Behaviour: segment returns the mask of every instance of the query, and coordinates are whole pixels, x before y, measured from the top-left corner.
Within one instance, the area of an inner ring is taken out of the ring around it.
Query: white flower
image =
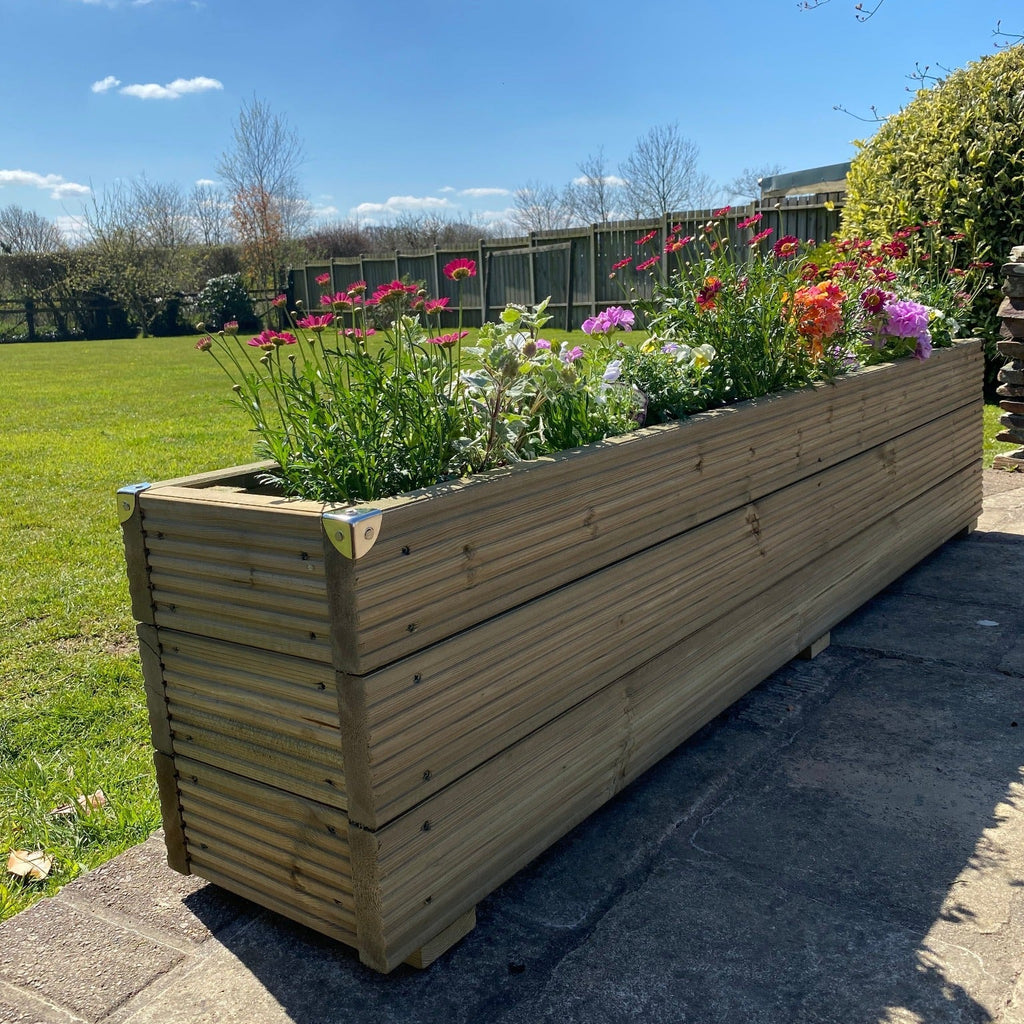
[[[619,380],[622,372],[622,359],[610,361],[604,372],[603,377],[604,382],[609,384],[614,383]]]

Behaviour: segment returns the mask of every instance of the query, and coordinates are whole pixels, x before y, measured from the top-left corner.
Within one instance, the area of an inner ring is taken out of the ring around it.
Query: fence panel
[[[747,255],[750,230],[740,230],[738,223],[758,212],[763,215],[757,229],[773,229],[766,246],[787,234],[820,242],[829,239],[839,228],[844,192],[785,198],[763,208],[759,203],[730,209],[716,218],[713,210],[682,211],[656,219],[612,222],[580,228],[534,233],[527,237],[481,240],[477,247],[383,256],[342,258],[290,269],[291,298],[303,300],[308,309],[319,304],[320,291],[312,283],[317,273],[331,272],[333,290],[343,289],[351,280],[365,279],[369,291],[396,277],[424,282],[431,296],[450,297],[450,308],[442,320],[443,326],[455,326],[461,298],[464,326],[477,326],[496,315],[509,302],[532,306],[550,295],[555,327],[577,328],[583,319],[605,308],[649,296],[656,280],[663,280],[676,259],[700,259],[698,244],[710,220],[718,221],[718,232],[728,237],[731,252]],[[443,267],[456,257],[475,260],[478,274],[457,284],[443,275]],[[668,237],[693,239],[677,254],[665,254]]]

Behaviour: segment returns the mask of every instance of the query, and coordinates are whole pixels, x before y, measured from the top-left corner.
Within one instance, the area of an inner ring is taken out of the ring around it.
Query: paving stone
[[[1006,906],[988,914],[1005,916],[1024,872],[1024,848],[993,846],[990,831],[1018,795],[1014,788],[1020,782],[1020,745],[1007,739],[1011,728],[1003,703],[1021,688],[1012,680],[993,674],[978,681],[969,673],[950,678],[950,670],[883,659],[868,664],[820,713],[820,720],[792,743],[758,778],[752,778],[692,835],[693,847],[725,860],[767,883],[778,878],[791,889],[818,900],[845,899],[910,928],[924,929],[942,913],[948,893],[964,869],[988,851],[992,886]]]
[[[943,600],[916,594],[913,602],[897,590],[888,590],[851,615],[832,631],[833,643],[850,647],[980,668],[997,669],[1005,652],[1024,632],[1024,602],[1010,604],[996,600],[982,604],[953,598]]]
[[[82,1019],[62,1010],[47,1005],[17,989],[0,982],[0,1023],[5,1024],[80,1024]]]
[[[86,911],[95,910],[104,915],[134,924],[158,938],[165,935],[172,943],[200,944],[242,917],[260,912],[252,904],[209,884],[195,876],[183,876],[167,866],[162,833],[157,833],[146,842],[81,877],[64,889],[62,899]],[[154,894],[150,900],[137,899],[140,892]]]
[[[84,914],[58,898],[37,905],[0,925],[0,978],[12,985],[37,994],[93,1024],[182,960],[182,954],[136,933]]]
[[[961,592],[968,583],[972,592],[983,594],[992,602],[991,608],[1018,607],[1024,602],[1024,542],[1003,544],[982,543],[974,533],[970,538],[950,542],[903,576],[889,588],[888,593],[948,599],[950,595]]]
[[[749,878],[726,862],[693,854],[664,858],[644,886],[620,900],[589,936],[556,965],[540,991],[505,1011],[497,1024],[537,1024],[548,1021],[600,1024],[742,1022],[746,1024],[841,1024],[910,1021],[944,1024],[985,1021],[1005,991],[1006,977],[985,977],[985,967],[968,951],[944,944],[924,949],[921,934],[870,916],[855,904],[810,899],[777,882]]]

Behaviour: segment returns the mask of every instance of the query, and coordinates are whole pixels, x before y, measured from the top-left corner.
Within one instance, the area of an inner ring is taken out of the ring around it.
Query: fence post
[[[486,323],[489,307],[489,292],[490,280],[489,254],[485,260],[485,240],[481,237],[478,241],[478,273],[481,279],[480,288],[481,310],[481,327]]]
[[[565,328],[568,332],[572,330],[572,320],[574,280],[574,265],[576,250],[578,239],[574,238],[570,238],[569,243],[566,285],[566,305]]]
[[[597,225],[593,222],[590,226],[589,248],[590,264],[589,282],[591,299],[590,304],[590,316],[595,317],[598,312],[597,301],[598,297],[597,274],[598,252],[598,238]]]
[[[31,343],[36,340],[35,317],[35,304],[32,298],[28,297],[25,299],[24,306],[26,319],[27,339]]]

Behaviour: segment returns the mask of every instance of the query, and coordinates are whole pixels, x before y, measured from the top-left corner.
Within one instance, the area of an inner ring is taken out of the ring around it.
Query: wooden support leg
[[[797,657],[804,660],[812,660],[830,645],[830,632],[826,632],[819,637],[797,654]]]
[[[954,539],[965,539],[975,532],[979,521],[976,519],[954,535]]]
[[[430,966],[435,960],[474,929],[476,923],[475,906],[474,906],[408,957],[404,962],[416,968],[424,969]]]

